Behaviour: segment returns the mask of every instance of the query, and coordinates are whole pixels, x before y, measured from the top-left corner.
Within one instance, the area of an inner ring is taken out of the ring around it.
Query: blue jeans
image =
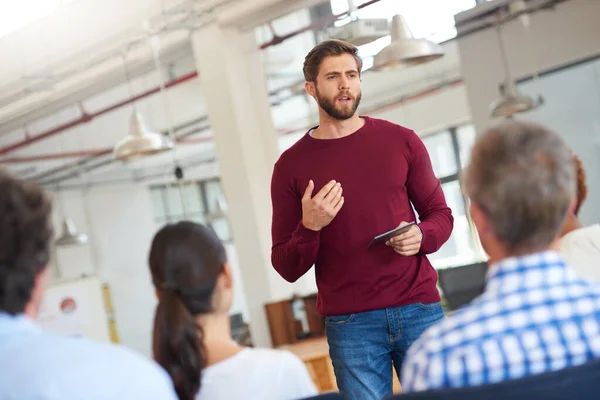
[[[428,304],[417,303],[399,307],[345,315],[325,317],[327,339],[339,390],[348,400],[379,400],[392,393],[392,362],[400,379],[402,363],[409,347],[427,328],[445,317],[440,302]]]

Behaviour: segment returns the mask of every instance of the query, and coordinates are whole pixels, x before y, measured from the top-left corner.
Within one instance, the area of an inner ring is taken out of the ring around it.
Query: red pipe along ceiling
[[[40,154],[28,156],[23,156],[4,158],[0,159],[0,164],[19,163],[27,163],[39,161],[50,161],[60,159],[69,158],[92,157],[96,157],[106,155],[113,152],[113,148],[103,148],[99,149],[95,149],[67,152]],[[197,144],[212,141],[212,137],[208,137],[204,138],[186,138],[177,140],[177,143],[186,144]]]
[[[50,137],[74,127],[91,121],[97,117],[154,94],[160,92],[160,86],[153,88],[128,99],[118,102],[91,114],[84,113],[78,118],[45,131],[34,136],[30,136],[23,140],[0,148],[0,156],[14,151]],[[345,16],[349,13],[345,12],[340,14],[326,17],[307,26],[280,37],[275,35],[272,40],[259,46],[260,50],[279,44],[284,41],[297,35],[313,29],[321,28],[327,23]],[[199,72],[195,71],[194,72],[181,76],[172,80],[165,84],[166,89],[188,81],[197,77]],[[380,1],[381,0],[372,0],[358,6],[359,10]],[[5,159],[0,161],[3,163],[10,162]],[[97,150],[101,152],[107,150]]]
[[[89,114],[84,112],[79,118],[58,126],[34,136],[30,136],[22,141],[6,146],[0,149],[0,155],[7,154],[20,148],[25,147],[42,140],[53,136],[59,133],[84,123],[91,122],[94,118],[124,106],[140,99],[147,97],[160,91],[160,87],[156,87],[137,95],[132,98],[116,103],[93,113]],[[189,74],[179,77],[167,83],[164,87],[171,87],[187,81],[197,77],[197,71]]]
[[[106,148],[72,152],[41,154],[29,156],[5,158],[0,158],[0,164],[17,163],[25,163],[39,161],[46,161],[65,158],[73,158],[95,156],[102,156],[111,153],[114,149]],[[364,112],[367,114],[373,114],[380,113],[398,106],[401,106],[407,103],[419,100],[426,97],[437,93],[446,88],[452,88],[460,86],[464,84],[463,79],[459,78],[443,83],[438,86],[420,91],[410,95],[405,96],[398,100],[391,103],[375,107]],[[185,138],[177,140],[177,143],[188,144],[194,144],[212,141],[214,137],[207,137],[203,138]],[[307,127],[298,129],[294,129],[284,128],[277,130],[277,134],[283,135],[292,134]]]

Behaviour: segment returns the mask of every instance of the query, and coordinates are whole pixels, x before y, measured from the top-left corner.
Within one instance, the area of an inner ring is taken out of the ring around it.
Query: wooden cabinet
[[[277,302],[269,303],[265,305],[265,311],[272,341],[273,347],[278,347],[283,345],[295,343],[306,338],[317,337],[325,335],[325,328],[324,317],[318,313],[316,308],[317,294],[301,297],[296,297]],[[296,306],[296,313],[293,311]]]
[[[271,336],[273,347],[290,351],[302,359],[319,392],[338,391],[331,359],[329,355],[329,349],[325,334],[325,326],[324,317],[317,312],[316,306],[317,296],[316,294],[303,297],[296,297],[277,302],[265,304],[265,310]],[[395,372],[393,372],[393,389],[395,394],[400,391],[400,385]]]
[[[311,377],[317,388],[321,393],[325,392],[336,391],[338,390],[336,382],[332,363],[329,354],[329,348],[325,337],[320,338],[306,339],[293,344],[281,346],[280,349],[286,350],[291,352],[300,358],[304,362]]]

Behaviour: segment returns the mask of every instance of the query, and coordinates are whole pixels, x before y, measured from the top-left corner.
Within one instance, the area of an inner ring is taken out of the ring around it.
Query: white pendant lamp
[[[499,117],[509,117],[515,114],[535,109],[537,106],[534,99],[519,92],[511,75],[505,50],[501,29],[501,24],[499,23],[496,30],[499,48],[505,75],[505,81],[503,85],[500,89],[501,96],[490,105],[490,116],[494,118]]]
[[[62,193],[58,184],[56,190],[56,199],[63,219],[61,224],[62,230],[61,234],[55,242],[55,245],[60,247],[67,246],[87,245],[88,239],[86,234],[78,232],[72,219],[67,216],[62,196]],[[60,147],[62,149],[62,143]]]
[[[114,149],[114,154],[115,158],[125,161],[147,156],[170,150],[173,148],[173,143],[170,137],[159,133],[149,131],[138,111],[134,110],[131,117],[129,134],[118,142]]]
[[[72,219],[68,218],[64,218],[62,224],[62,233],[60,237],[56,240],[55,244],[58,246],[69,246],[82,245],[87,244],[88,238],[86,234],[78,232]]]
[[[519,92],[518,91],[514,83],[507,80],[500,91],[501,97],[499,98],[490,105],[491,110],[490,115],[495,118],[500,117],[509,117],[515,114],[535,109],[537,107],[533,98],[524,95]]]
[[[171,150],[173,149],[173,141],[171,137],[155,132],[151,132],[146,126],[141,116],[136,107],[126,62],[124,54],[123,57],[123,62],[130,98],[132,101],[133,113],[130,120],[130,127],[129,134],[118,142],[114,148],[113,152],[116,159],[123,161],[127,161]]]
[[[444,50],[440,45],[426,39],[415,39],[404,18],[399,15],[395,15],[392,20],[391,43],[377,54],[374,59],[373,70],[380,71],[388,70],[404,66],[409,66],[424,63],[438,59],[444,55]]]

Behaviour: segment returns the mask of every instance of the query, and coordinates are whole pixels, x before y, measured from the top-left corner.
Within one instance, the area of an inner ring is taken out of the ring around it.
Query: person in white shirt
[[[211,229],[203,225],[185,221],[164,226],[154,237],[149,256],[150,270],[159,301],[155,317],[153,339],[153,349],[155,360],[170,374],[180,400],[231,400],[235,399],[286,400],[306,398],[318,393],[302,361],[288,352],[269,349],[255,349],[241,347],[231,338],[229,312],[232,302],[232,276],[223,245]]]
[[[35,322],[49,278],[48,265],[53,234],[50,222],[51,204],[49,196],[35,183],[21,181],[0,168],[0,400],[73,400],[77,399],[96,400],[136,400],[141,399],[176,400],[176,395],[168,375],[154,362],[123,347],[79,338],[59,336],[43,332]]]
[[[573,157],[577,173],[577,188],[576,203],[573,211],[569,213],[563,226],[562,237],[560,241],[560,250],[562,255],[580,276],[600,281],[600,224],[595,224],[590,226],[584,227],[581,223],[578,217],[580,209],[587,196],[587,189],[585,171],[581,160],[576,156]]]

